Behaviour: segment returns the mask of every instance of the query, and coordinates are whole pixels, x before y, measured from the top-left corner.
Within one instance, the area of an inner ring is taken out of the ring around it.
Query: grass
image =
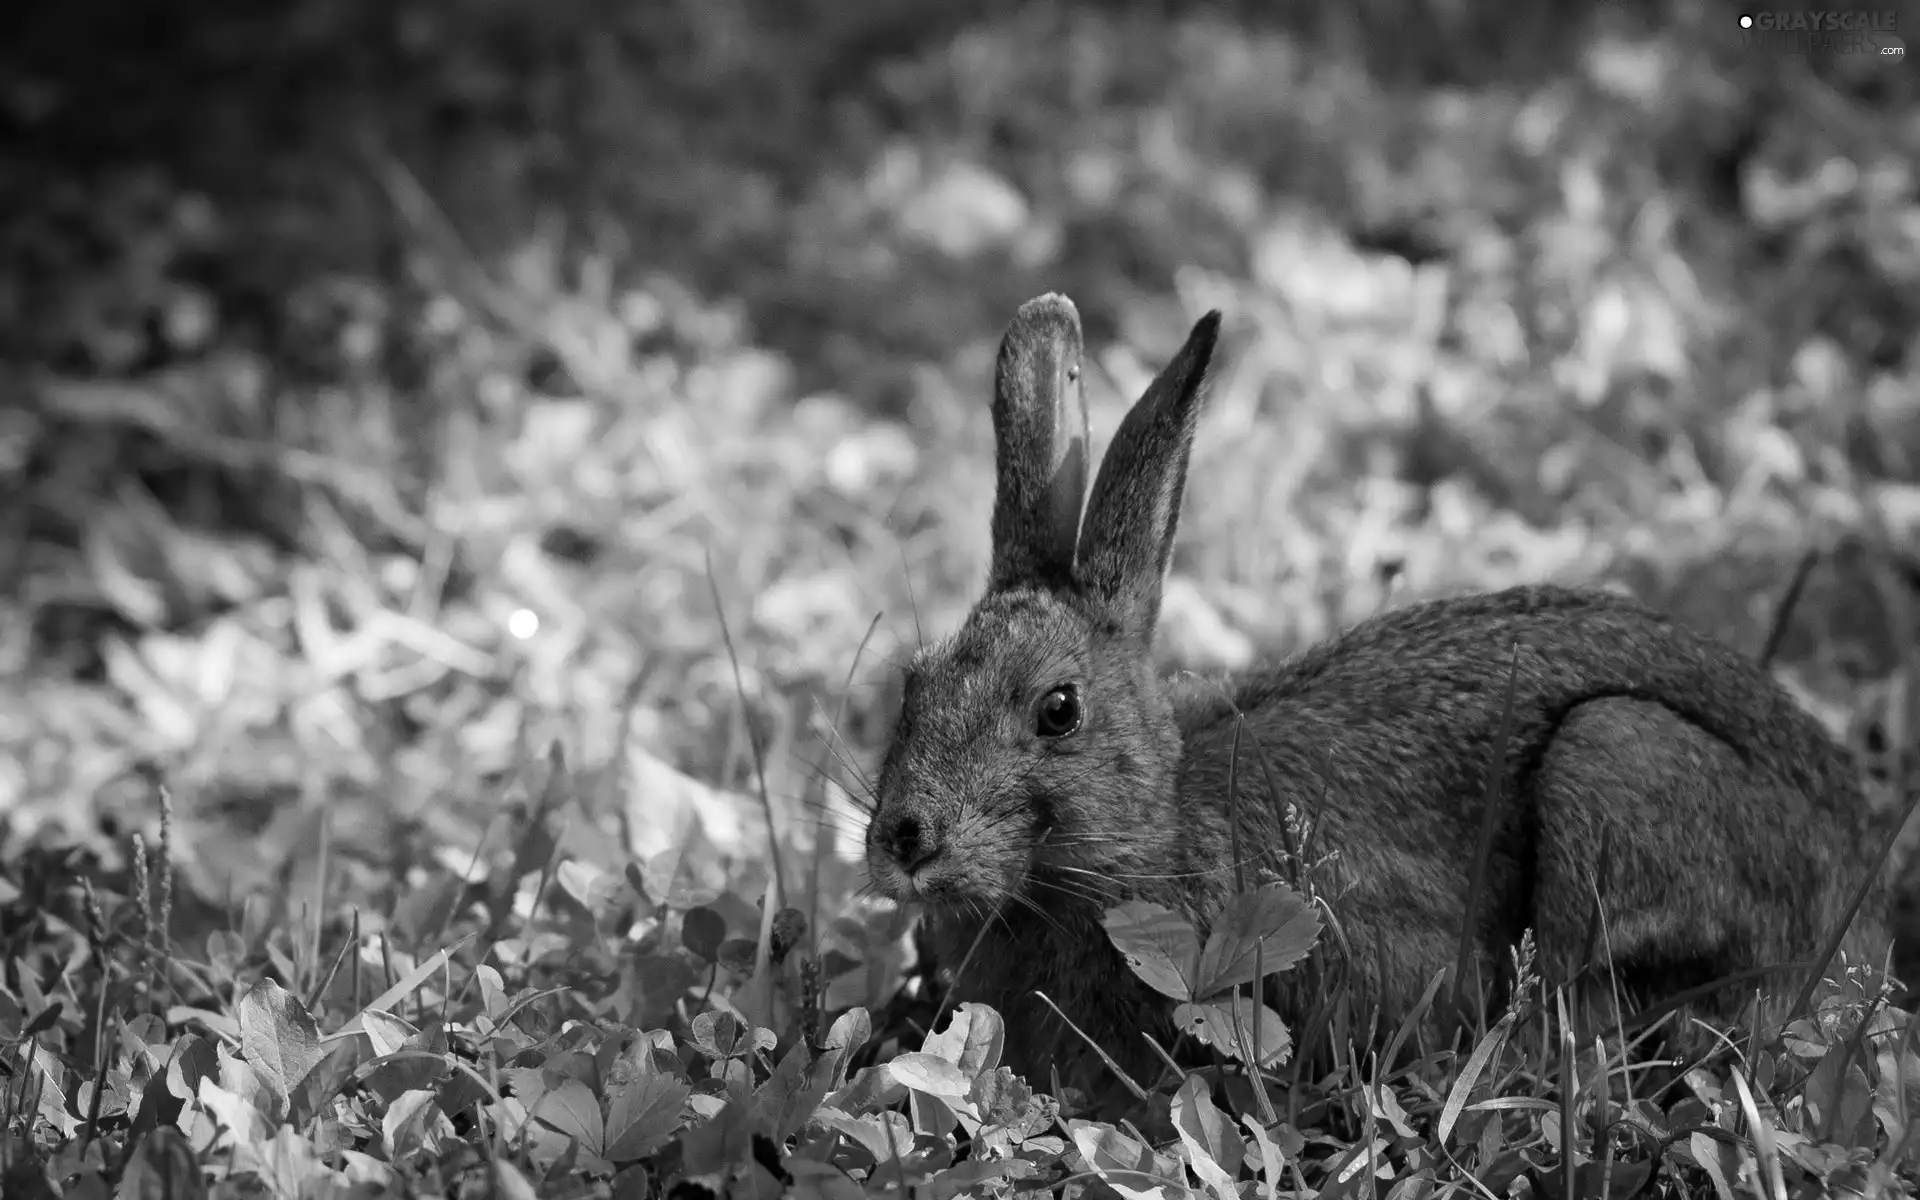
[[[7,1196],[101,1191],[338,1194],[646,1195],[675,1188],[965,1195],[1071,1184],[1167,1194],[1497,1193],[1612,1194],[1912,1194],[1912,1026],[1851,976],[1819,987],[1787,1026],[1724,1030],[1723,1053],[1654,1087],[1613,1048],[1565,1045],[1537,990],[1444,1047],[1392,1030],[1411,1061],[1381,1069],[1349,1017],[1307,1013],[1290,1035],[1330,1046],[1335,1067],[1271,1098],[1230,1065],[1269,1037],[1264,1013],[1223,1067],[1168,1084],[1127,1124],[1097,1124],[999,1069],[993,1014],[964,1007],[941,1029],[898,916],[859,899],[857,784],[883,739],[897,659],[959,618],[978,586],[992,482],[984,389],[998,328],[1020,299],[1053,286],[1073,293],[1088,324],[1097,443],[1198,310],[1227,311],[1229,367],[1202,428],[1162,623],[1166,665],[1210,673],[1316,639],[1402,595],[1552,577],[1623,584],[1759,656],[1891,784],[1904,769],[1917,462],[1913,78],[1856,62],[1755,59],[1700,5],[1572,10],[1552,28],[1426,13],[1421,39],[1373,37],[1386,14],[1269,20],[1231,6],[1178,17],[1135,4],[967,5],[929,25],[886,5],[464,5],[286,5],[185,21],[82,2],[33,13],[0,50],[4,255],[20,267],[0,292],[0,578],[0,911]],[[1776,637],[1773,604],[1809,548],[1824,550]]]

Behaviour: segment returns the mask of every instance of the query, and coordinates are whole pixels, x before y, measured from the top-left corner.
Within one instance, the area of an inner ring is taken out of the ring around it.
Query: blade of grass
[[[1331,944],[1339,948],[1340,953],[1336,963],[1337,974],[1327,971],[1324,964],[1325,954],[1317,954],[1313,957],[1321,962],[1321,998],[1311,1017],[1300,1030],[1301,1039],[1296,1046],[1293,1072],[1289,1087],[1290,1107],[1300,1092],[1301,1074],[1322,1033],[1326,1035],[1330,1056],[1334,1048],[1333,1015],[1339,1007],[1350,1002],[1351,947],[1340,921],[1323,897],[1314,897],[1325,919],[1321,946]]]
[[[778,909],[778,885],[776,873],[770,872],[761,903],[761,915],[754,958],[754,966],[747,996],[746,1014],[750,1022],[758,1023],[762,1027],[771,1028],[775,1026],[773,1007],[773,986],[771,962],[771,950],[773,922]]]
[[[1072,1032],[1079,1036],[1135,1098],[1142,1102],[1148,1102],[1149,1094],[1123,1070],[1111,1056],[1076,1024],[1043,992],[1035,989],[1034,994],[1066,1024]],[[1055,1094],[1059,1094],[1056,1073]]]
[[[1729,1075],[1735,1085],[1740,1105],[1751,1134],[1762,1171],[1761,1179],[1767,1187],[1768,1200],[1786,1200],[1787,1194],[1772,1127],[1759,1110],[1752,1091],[1740,1066],[1736,1063],[1729,1066]]]
[[[1245,722],[1243,715],[1236,714],[1230,751],[1226,793],[1226,802],[1234,878],[1235,895],[1245,894],[1244,864],[1241,842],[1240,824],[1237,805],[1238,764],[1242,733]]]
[[[1586,935],[1581,960],[1569,982],[1575,982],[1592,969],[1602,930],[1604,899],[1610,883],[1613,826],[1603,828],[1598,860],[1593,879],[1594,905]]]
[[[1382,1060],[1384,1067],[1390,1069],[1397,1065],[1400,1052],[1430,1011],[1436,995],[1445,982],[1447,973],[1443,970],[1436,973],[1429,982],[1418,1003],[1405,1014],[1399,1024]]]
[[[1183,1077],[1184,1073],[1171,1053],[1165,1048],[1148,1032],[1141,1030],[1140,1034],[1171,1074],[1171,1078],[1177,1080]]]
[[[1257,1056],[1262,1053],[1263,1018],[1265,1010],[1264,936],[1256,940],[1255,955],[1255,982],[1253,990],[1255,1001],[1252,1022],[1252,1038]],[[1250,1065],[1251,1080],[1253,1084],[1258,1114],[1264,1125],[1270,1125],[1278,1118],[1268,1093],[1263,1067],[1257,1057]]]
[[[747,725],[747,738],[754,765],[759,799],[767,825],[772,882],[777,902],[783,906],[789,893],[785,883],[776,822],[766,776],[764,753],[749,721]],[[713,566],[711,547],[704,548],[706,576],[722,637],[734,678],[737,700],[744,716],[747,702],[743,674]]]
[[[1250,727],[1245,727],[1245,734],[1267,787],[1269,801],[1289,865],[1290,881],[1295,890],[1307,892],[1307,884],[1301,846],[1295,843],[1292,827],[1287,818],[1286,791],[1280,787],[1278,779],[1257,735]],[[1236,740],[1240,736],[1245,721],[1229,695],[1226,701],[1236,716]]]
[[[472,932],[462,935],[418,964],[405,977],[392,981],[388,988],[373,1000],[362,1006],[360,1012],[371,1011],[391,1012],[409,995],[434,975],[440,972],[451,957],[474,938]],[[359,1012],[337,1030],[321,1037],[323,1043],[335,1041],[362,1032],[365,1025]],[[390,958],[385,965],[392,980],[392,966]]]
[[[331,817],[332,808],[322,800],[318,805],[319,843],[314,886],[313,917],[309,932],[311,940],[307,962],[302,967],[310,967],[309,987],[318,975],[326,912],[325,906],[332,851],[333,824]],[[317,781],[311,786],[318,787]]]
[[[1249,1040],[1248,1022],[1244,1021],[1241,1006],[1244,994],[1237,985],[1228,994],[1231,1003],[1234,1039],[1241,1063],[1246,1071],[1250,1084],[1256,1092],[1263,1090],[1258,1067],[1260,1050],[1258,1042]],[[1260,1004],[1256,996],[1253,1021],[1257,1022]]]
[[[926,642],[914,591],[910,566],[906,556],[906,543],[902,541],[897,544],[901,556],[902,577],[913,619],[917,648],[925,649]],[[876,614],[875,623],[880,618]]]
[[[829,730],[835,740],[841,740],[838,731],[853,689],[854,678],[861,659],[882,618],[882,613],[876,612],[856,647]],[[809,881],[808,934],[810,942],[810,954],[817,958],[819,954],[819,928],[820,872],[825,856],[817,850],[813,858]]]
[[[1445,1100],[1436,1130],[1436,1140],[1444,1148],[1471,1095],[1475,1084],[1509,1036],[1515,1016],[1511,1011],[1501,1017],[1492,1030],[1481,1039],[1456,1078]]]
[[[1556,1001],[1560,1022],[1559,1062],[1560,1066],[1560,1148],[1562,1156],[1562,1192],[1564,1200],[1577,1200],[1576,1180],[1575,1123],[1574,1100],[1578,1090],[1574,1037],[1564,990],[1556,990]]]
[[[316,981],[304,998],[305,1007],[310,1011],[318,1009],[321,998],[338,974],[341,967],[358,944],[357,937],[349,940],[344,940],[328,971]],[[358,996],[356,992],[354,1003],[358,1003]]]
[[[91,880],[83,876],[82,880],[87,929],[85,935],[100,970],[93,1031],[91,1092],[81,1145],[82,1156],[98,1134],[104,1095],[109,1087],[106,1071],[108,1060],[108,1000],[112,987],[112,961],[108,930]]]
[[[1465,988],[1470,965],[1476,960],[1477,927],[1493,844],[1501,814],[1505,757],[1512,729],[1517,683],[1519,648],[1517,640],[1512,646],[1509,672],[1496,735],[1488,750],[1483,791],[1483,811],[1467,894],[1454,975],[1451,1003],[1455,1020],[1463,1020]]]
[[[1816,547],[1806,550],[1798,561],[1773,615],[1768,632],[1757,660],[1762,669],[1769,668],[1784,639],[1793,613],[1812,570],[1820,556],[1820,550]]]

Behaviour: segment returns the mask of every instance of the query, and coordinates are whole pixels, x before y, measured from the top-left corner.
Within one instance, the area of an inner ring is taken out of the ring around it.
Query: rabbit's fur
[[[1354,1000],[1393,1021],[1455,960],[1480,831],[1488,758],[1498,741],[1510,677],[1514,697],[1499,794],[1503,806],[1475,936],[1484,981],[1507,975],[1508,949],[1531,927],[1549,978],[1563,978],[1585,951],[1603,839],[1610,844],[1602,955],[1610,947],[1614,978],[1657,997],[1743,969],[1810,959],[1840,916],[1869,861],[1865,803],[1846,755],[1762,670],[1730,649],[1614,594],[1538,586],[1419,604],[1382,614],[1301,655],[1252,671],[1230,691],[1157,679],[1150,647],[1220,314],[1210,312],[1120,425],[1090,493],[1079,318],[1067,298],[1049,294],[1023,305],[1005,335],[995,377],[997,481],[989,588],[957,634],[918,653],[906,673],[900,720],[882,767],[866,843],[871,876],[885,894],[924,905],[944,967],[964,966],[957,990],[1006,1014],[1008,1062],[1031,1077],[1103,1089],[1105,1073],[1084,1043],[1032,996],[1037,988],[1136,1077],[1156,1073],[1142,1029],[1169,1045],[1171,1004],[1133,976],[1103,931],[1102,911],[1130,897],[1169,904],[1204,926],[1235,884],[1226,794],[1237,712],[1246,718],[1235,788],[1245,858],[1279,847],[1275,798],[1314,814],[1316,847],[1336,849],[1344,888],[1334,899]],[[1873,893],[1847,943],[1855,955],[1882,951],[1882,898]],[[1297,1022],[1316,998],[1289,994],[1282,975],[1281,1015]]]

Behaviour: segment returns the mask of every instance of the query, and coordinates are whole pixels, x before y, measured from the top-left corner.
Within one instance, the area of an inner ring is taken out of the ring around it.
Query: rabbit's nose
[[[883,849],[909,873],[941,853],[941,845],[936,831],[913,813],[901,813],[883,827],[881,837]]]

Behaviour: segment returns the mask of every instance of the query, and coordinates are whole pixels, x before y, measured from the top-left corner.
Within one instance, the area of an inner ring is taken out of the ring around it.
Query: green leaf
[[[508,1010],[510,1003],[506,994],[503,980],[498,971],[490,965],[482,963],[475,968],[474,974],[482,995],[482,1011],[497,1023]]]
[[[1368,1108],[1374,1120],[1400,1138],[1409,1143],[1418,1141],[1420,1136],[1413,1128],[1406,1112],[1399,1099],[1389,1087],[1370,1083],[1365,1092]]]
[[[681,1138],[686,1173],[690,1176],[709,1176],[732,1171],[751,1160],[753,1127],[752,1115],[742,1103],[729,1101],[709,1119],[686,1130]]]
[[[775,1140],[783,1142],[807,1123],[829,1091],[836,1071],[833,1057],[836,1052],[830,1050],[816,1061],[803,1040],[794,1044],[756,1094],[761,1123],[770,1130]]]
[[[1190,921],[1167,907],[1143,901],[1133,901],[1108,910],[1102,920],[1109,937],[1136,975],[1160,993],[1178,1000],[1193,1000],[1200,951],[1197,937]]]
[[[845,1087],[847,1066],[853,1055],[870,1040],[872,1032],[871,1018],[865,1008],[855,1007],[844,1013],[834,1021],[828,1032],[822,1057],[823,1079],[830,1091]]]
[[[178,1129],[162,1126],[147,1134],[135,1147],[126,1164],[117,1194],[122,1200],[202,1200],[208,1193],[192,1146]]]
[[[1273,882],[1231,897],[1215,919],[1197,970],[1195,995],[1208,998],[1253,980],[1257,968],[1269,975],[1288,969],[1306,957],[1316,943],[1321,927],[1321,916],[1311,902],[1283,883]]]
[[[142,1089],[140,1100],[127,1136],[128,1144],[137,1144],[142,1137],[158,1128],[177,1125],[183,1103],[172,1093],[168,1083],[169,1074],[162,1063],[162,1069],[155,1070]]]
[[[730,971],[749,974],[753,971],[758,950],[758,943],[754,938],[732,937],[724,940],[720,945],[717,952],[717,960],[722,967]]]
[[[1012,1143],[1022,1142],[1052,1125],[1057,1109],[1057,1102],[1045,1095],[1036,1096],[1030,1085],[1004,1066],[976,1078],[973,1091],[983,1124],[1002,1128]]]
[[[394,1054],[407,1047],[409,1043],[419,1032],[412,1024],[390,1012],[370,1010],[361,1014],[362,1029],[376,1057],[383,1057]]]
[[[1241,1118],[1243,1124],[1252,1136],[1258,1150],[1259,1164],[1258,1174],[1265,1185],[1263,1194],[1270,1198],[1275,1196],[1284,1180],[1284,1154],[1267,1129],[1260,1124],[1252,1114],[1243,1114]]]
[[[837,1166],[795,1158],[787,1166],[794,1179],[787,1193],[790,1200],[865,1200],[866,1194],[860,1183],[851,1178]]]
[[[433,1154],[453,1133],[451,1122],[438,1106],[433,1091],[417,1090],[402,1094],[389,1105],[383,1117],[382,1128],[390,1161],[398,1163],[418,1152]]]
[[[826,1047],[841,1048],[850,1054],[858,1050],[868,1042],[872,1035],[872,1019],[864,1007],[853,1007],[835,1020],[831,1026],[825,1041]]]
[[[770,949],[772,963],[779,965],[805,935],[807,928],[807,918],[797,909],[789,907],[776,912],[770,931]]]
[[[450,1077],[453,1072],[446,1055],[416,1052],[406,1052],[372,1059],[356,1069],[365,1089],[389,1103],[404,1092],[436,1089]]]
[[[726,923],[723,917],[711,908],[702,906],[689,909],[683,916],[682,933],[682,944],[689,950],[710,962],[717,961],[720,946],[726,935]]]
[[[955,1064],[966,1077],[974,1079],[998,1066],[1004,1045],[1004,1025],[998,1013],[989,1006],[966,1001],[957,1007],[945,1032],[928,1035],[923,1044],[923,1051]]]
[[[822,1103],[856,1116],[889,1107],[910,1096],[910,1092],[884,1064],[861,1069]]]
[[[1174,1015],[1176,1025],[1200,1041],[1237,1060],[1241,1057],[1241,1040],[1235,1029],[1234,997],[1228,996],[1220,1000],[1177,1005]],[[1260,1008],[1260,1046],[1255,1049],[1258,1065],[1265,1067],[1284,1062],[1291,1053],[1291,1035],[1277,1013],[1262,1004]],[[1244,1028],[1246,1045],[1252,1048],[1254,1041],[1253,1016],[1255,1006],[1250,997],[1239,996],[1237,1005],[1240,1023]]]
[[[203,1079],[217,1079],[220,1071],[217,1043],[211,1039],[188,1034],[179,1044],[177,1050],[167,1068],[167,1085],[169,1093],[183,1103],[192,1102],[197,1098],[199,1085]]]
[[[1210,1192],[1221,1200],[1236,1200],[1235,1177],[1245,1156],[1245,1146],[1230,1118],[1213,1104],[1206,1083],[1199,1074],[1189,1076],[1172,1099],[1170,1114],[1191,1167]]]
[[[1743,1157],[1750,1159],[1751,1153],[1745,1154],[1710,1137],[1704,1132],[1696,1131],[1690,1135],[1687,1146],[1696,1163],[1708,1177],[1717,1196],[1730,1200],[1735,1195],[1731,1182],[1740,1178]]]
[[[886,1064],[886,1068],[896,1081],[913,1091],[944,1098],[965,1099],[971,1085],[971,1079],[952,1063],[928,1053],[914,1052],[899,1055]]]
[[[1578,1164],[1574,1171],[1573,1195],[1603,1197],[1607,1200],[1625,1200],[1640,1195],[1653,1171],[1653,1161],[1631,1161],[1615,1159],[1608,1161],[1589,1161]]]
[[[294,1090],[289,1102],[289,1120],[301,1128],[351,1081],[355,1072],[365,1059],[360,1039],[349,1038],[333,1043],[333,1047]]]
[[[258,1072],[263,1080],[282,1102],[321,1059],[318,1026],[299,999],[270,979],[263,979],[244,995],[237,1006],[243,1056]]]
[[[605,1125],[608,1136],[605,1158],[616,1163],[633,1161],[644,1157],[665,1144],[682,1122],[682,1109],[692,1088],[673,1076],[660,1073],[635,1073],[611,1092]]]
[[[605,1127],[597,1098],[586,1084],[576,1079],[567,1079],[541,1097],[530,1113],[536,1120],[577,1141],[584,1150],[600,1156],[604,1145]]]
[[[691,1027],[694,1039],[699,1048],[711,1057],[724,1059],[747,1053],[750,1048],[747,1027],[730,1013],[723,1011],[709,1011],[700,1014],[693,1019]]]
[[[236,1143],[246,1144],[269,1137],[272,1125],[258,1103],[272,1099],[260,1082],[258,1071],[239,1059],[225,1059],[222,1065],[222,1082],[203,1078],[199,1085],[198,1106],[226,1128]]]
[[[930,1200],[949,1200],[986,1194],[1005,1194],[1006,1189],[984,1187],[1006,1179],[1026,1179],[1034,1173],[1033,1164],[1019,1159],[992,1161],[973,1159],[936,1172],[929,1180],[912,1188],[912,1195]]]
[[[504,1159],[493,1159],[494,1193],[500,1200],[537,1200],[537,1193],[529,1180],[517,1167]]]
[[[296,1197],[324,1190],[315,1186],[332,1176],[312,1143],[289,1125],[281,1125],[272,1137],[261,1142],[235,1146],[232,1168],[236,1175],[256,1174],[268,1195]]]
[[[1850,1054],[1846,1043],[1836,1042],[1806,1079],[1806,1099],[1823,1133],[1846,1147],[1870,1150],[1873,1125],[1867,1123],[1873,1108],[1874,1091],[1860,1063]],[[1856,1145],[1864,1131],[1866,1144]]]
[[[1074,1119],[1068,1126],[1074,1145],[1091,1170],[1117,1192],[1131,1200],[1171,1200],[1191,1196],[1191,1190],[1176,1179],[1180,1173],[1179,1164],[1156,1153],[1152,1149],[1109,1125]]]
[[[911,1153],[914,1145],[914,1136],[906,1115],[888,1109],[872,1114],[854,1116],[837,1109],[824,1107],[816,1114],[823,1125],[845,1136],[866,1151],[876,1164],[890,1163],[897,1157],[904,1157]]]
[[[620,1013],[624,1022],[643,1027],[668,1019],[676,1010],[678,1003],[702,976],[692,965],[684,952],[641,954],[630,960],[622,973]]]

